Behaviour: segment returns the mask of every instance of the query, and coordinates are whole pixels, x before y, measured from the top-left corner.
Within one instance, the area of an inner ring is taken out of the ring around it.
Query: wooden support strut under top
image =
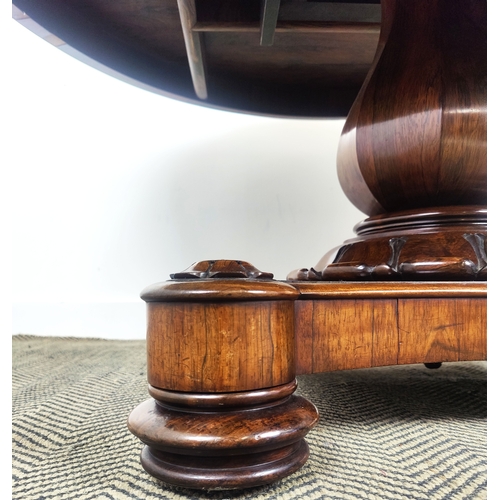
[[[196,0],[177,0],[182,29],[193,86],[198,98],[204,100],[208,98],[206,67],[204,55],[203,32],[260,32],[260,46],[273,46],[275,33],[295,32],[300,33],[369,33],[378,32],[380,28],[379,20],[380,14],[379,6],[368,5],[359,13],[354,12],[349,4],[329,5],[325,6],[315,3],[304,7],[313,7],[305,10],[303,5],[298,6],[287,4],[281,6],[281,0],[262,0],[260,22],[238,22],[210,20],[197,21]]]
[[[297,33],[353,33],[357,34],[376,33],[380,33],[380,24],[375,22],[371,23],[363,22],[340,22],[326,21],[322,22],[302,21],[278,21],[273,33],[288,33],[292,32]],[[197,21],[195,25],[191,28],[193,32],[232,32],[236,33],[253,32],[260,32],[261,28],[260,24],[252,22],[233,22]]]
[[[280,0],[263,0],[261,19],[260,46],[272,46],[274,39],[274,35],[277,23],[280,6]]]
[[[208,96],[205,66],[203,54],[204,50],[203,46],[202,35],[198,30],[193,29],[196,24],[197,18],[195,0],[178,0],[178,5],[183,35],[186,47],[188,61],[195,92],[198,98],[205,100]],[[264,46],[272,46],[278,17],[280,5],[280,0],[264,0],[262,10],[260,28],[260,44]]]
[[[178,0],[178,6],[183,35],[186,47],[188,61],[194,88],[197,97],[204,100],[208,97],[203,54],[203,49],[202,34],[198,32],[193,31],[192,28],[196,23],[196,9],[194,0]]]

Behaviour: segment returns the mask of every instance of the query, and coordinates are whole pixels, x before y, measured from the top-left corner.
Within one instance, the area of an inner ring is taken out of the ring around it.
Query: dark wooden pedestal
[[[293,280],[420,281],[453,281],[486,280],[486,200],[487,196],[486,127],[486,2],[467,0],[383,0],[382,5],[382,20],[380,40],[372,67],[347,118],[338,147],[337,166],[340,183],[349,200],[369,217],[355,228],[358,236],[329,251],[315,266],[292,272],[288,278]]]

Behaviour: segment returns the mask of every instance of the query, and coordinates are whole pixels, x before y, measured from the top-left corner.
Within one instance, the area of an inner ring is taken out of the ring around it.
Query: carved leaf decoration
[[[471,246],[473,249],[477,258],[476,273],[478,273],[484,269],[487,265],[487,255],[485,246],[486,240],[486,235],[478,233],[472,234],[464,234],[463,237]]]

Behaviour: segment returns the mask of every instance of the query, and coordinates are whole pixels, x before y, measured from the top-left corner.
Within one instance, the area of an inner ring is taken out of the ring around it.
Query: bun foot
[[[303,438],[318,420],[318,413],[314,405],[299,395],[286,395],[295,389],[295,384],[288,384],[280,388],[229,395],[228,405],[222,404],[225,395],[216,395],[213,406],[203,399],[203,395],[185,395],[186,404],[181,407],[177,398],[171,397],[176,406],[164,403],[169,393],[164,391],[162,401],[148,400],[141,404],[129,415],[129,430],[146,444],[141,456],[142,465],[147,472],[161,481],[178,486],[199,489],[237,489],[259,486],[277,481],[297,471],[306,461],[309,455],[309,448]],[[246,402],[258,402],[252,406],[234,406]],[[272,402],[272,395],[282,396],[286,396]],[[198,404],[197,409],[193,405],[195,400]]]
[[[306,461],[309,455],[309,448],[306,441],[302,439],[296,443],[277,450],[246,455],[219,457],[201,457],[180,455],[164,452],[145,446],[141,455],[141,462],[144,469],[151,475],[164,482],[178,486],[190,488],[213,490],[227,490],[254,487],[272,483],[285,477],[298,470]]]

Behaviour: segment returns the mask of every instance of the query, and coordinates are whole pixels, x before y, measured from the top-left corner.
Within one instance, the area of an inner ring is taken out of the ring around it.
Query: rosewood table
[[[292,271],[284,282],[244,261],[200,261],[142,292],[148,311],[147,351],[150,398],[130,413],[129,430],[145,443],[141,458],[146,471],[167,483],[195,488],[214,489],[243,488],[272,482],[296,471],[307,459],[309,451],[304,438],[319,418],[314,404],[295,394],[297,374],[422,362],[432,369],[444,362],[486,359],[486,0],[370,0],[355,3],[264,0],[134,0],[13,0],[17,7],[58,37],[113,70],[165,94],[202,105],[262,114],[301,117],[348,117],[339,143],[337,165],[340,182],[349,200],[369,217],[356,226],[356,238],[338,243],[314,264]]]

